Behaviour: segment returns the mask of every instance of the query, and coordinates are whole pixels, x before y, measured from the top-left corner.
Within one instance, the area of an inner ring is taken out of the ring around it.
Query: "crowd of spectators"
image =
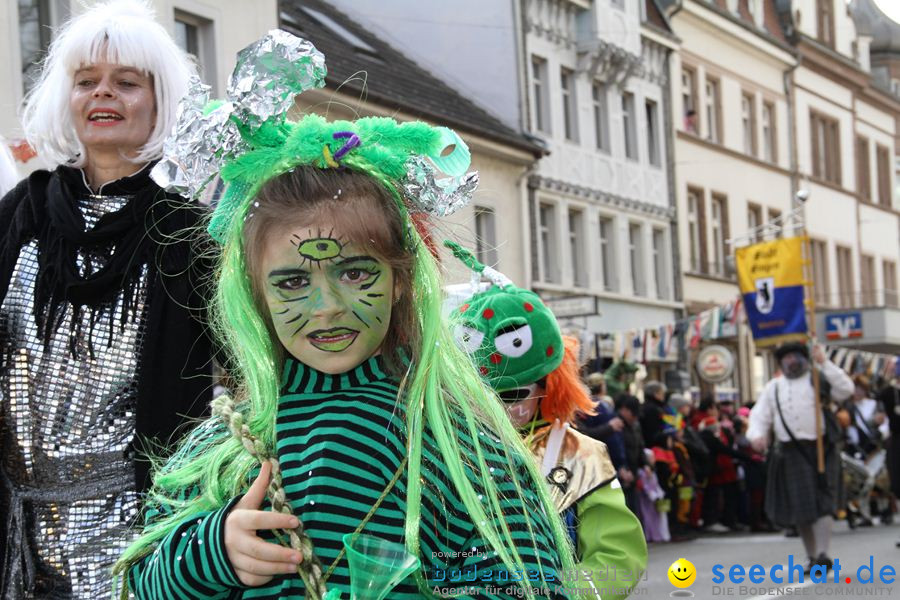
[[[659,381],[648,381],[642,386],[643,400],[629,392],[629,379],[633,372],[625,363],[617,363],[605,374],[593,373],[586,379],[595,403],[595,415],[582,417],[577,426],[582,432],[606,443],[629,507],[641,519],[648,542],[686,541],[704,533],[753,532],[776,531],[765,515],[766,456],[754,450],[746,436],[752,401],[736,407],[733,401],[704,396],[694,403],[685,395],[669,391]],[[842,449],[846,454],[865,460],[879,450],[889,450],[890,425],[885,404],[871,387],[865,375],[854,376],[857,391],[844,402],[831,407],[842,426],[844,437]],[[895,509],[892,497],[888,511],[891,515]],[[607,392],[613,386],[618,392],[612,395]]]

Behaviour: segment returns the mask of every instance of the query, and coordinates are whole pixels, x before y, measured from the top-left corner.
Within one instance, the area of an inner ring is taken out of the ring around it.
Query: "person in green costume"
[[[585,591],[598,592],[602,598],[628,596],[647,566],[647,547],[639,520],[628,508],[605,444],[577,431],[569,425],[577,413],[591,413],[591,398],[578,376],[578,340],[562,335],[555,317],[535,293],[515,286],[503,275],[477,261],[469,252],[453,242],[445,242],[455,255],[474,271],[494,280],[492,286],[469,297],[455,311],[455,337],[473,358],[485,381],[498,392],[511,419],[540,464],[541,473],[546,477],[554,503],[566,522],[576,547],[577,578],[567,583]]]
[[[615,399],[619,394],[627,393],[630,385],[634,380],[635,373],[638,371],[637,365],[622,358],[622,359],[616,362],[608,369],[604,373],[608,394]]]

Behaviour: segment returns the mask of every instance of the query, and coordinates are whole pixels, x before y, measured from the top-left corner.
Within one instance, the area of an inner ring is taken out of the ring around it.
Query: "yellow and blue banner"
[[[808,331],[804,299],[803,252],[803,237],[774,240],[736,249],[736,262],[739,284],[748,321],[757,347],[777,344],[793,339],[804,339]]]

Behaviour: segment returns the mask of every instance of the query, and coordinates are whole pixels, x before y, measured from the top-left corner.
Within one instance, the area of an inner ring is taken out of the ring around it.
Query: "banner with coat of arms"
[[[744,308],[756,346],[761,347],[774,345],[793,339],[805,339],[808,332],[804,296],[803,254],[804,237],[784,238],[736,249],[736,261],[739,285],[744,301]]]

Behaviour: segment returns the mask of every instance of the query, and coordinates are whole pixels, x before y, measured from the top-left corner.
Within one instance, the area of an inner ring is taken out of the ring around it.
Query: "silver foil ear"
[[[151,173],[151,177],[164,189],[189,197],[197,195],[219,171],[226,161],[249,148],[237,124],[250,134],[271,119],[284,119],[294,103],[296,95],[306,90],[324,86],[326,71],[324,56],[309,42],[282,30],[272,30],[265,36],[239,52],[236,65],[228,84],[226,101],[216,106],[210,104],[210,87],[194,77],[189,89],[178,105],[176,122],[164,145],[164,156]]]

